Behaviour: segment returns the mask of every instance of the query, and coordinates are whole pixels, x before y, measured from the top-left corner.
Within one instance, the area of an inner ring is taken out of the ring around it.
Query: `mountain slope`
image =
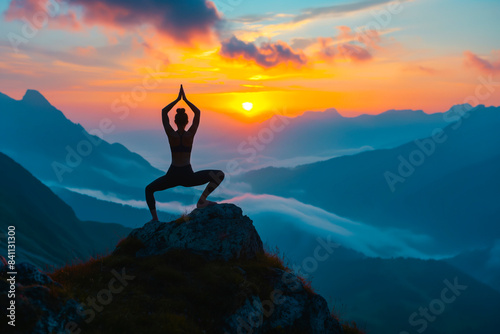
[[[411,259],[381,259],[368,258],[361,260],[335,261],[324,263],[314,274],[314,288],[329,300],[334,300],[334,304],[342,318],[352,320],[365,325],[368,333],[376,334],[409,332],[417,333],[425,328],[425,333],[433,334],[450,333],[458,334],[479,333],[495,333],[500,325],[496,310],[500,309],[500,293],[463,272],[442,261]],[[422,308],[428,308],[428,314],[434,321],[429,321],[418,311]],[[454,299],[452,302],[444,302],[442,298],[444,289],[446,298]],[[451,291],[450,286],[460,286],[456,294]],[[412,316],[413,322],[409,321]]]
[[[251,215],[257,230],[270,249],[277,247],[286,257],[286,262],[303,277],[311,281],[311,286],[327,300],[330,306],[340,318],[346,321],[354,321],[371,334],[404,333],[418,333],[419,326],[413,326],[409,324],[408,318],[421,307],[429,307],[430,302],[440,297],[441,290],[446,287],[444,280],[453,282],[456,276],[459,284],[468,286],[454,303],[446,304],[446,310],[429,323],[425,333],[439,334],[444,333],[495,333],[500,323],[495,311],[500,307],[500,292],[492,289],[495,285],[486,286],[482,275],[476,276],[477,264],[462,266],[458,269],[448,264],[446,260],[423,260],[405,257],[389,258],[368,257],[351,249],[345,241],[339,240],[336,232],[322,230],[315,232],[295,223],[296,217],[279,214],[259,222],[258,215],[252,211]],[[489,253],[491,272],[499,273],[498,260],[498,246],[497,251]],[[392,249],[391,245],[373,235],[374,245],[378,243],[378,247]],[[312,222],[316,219],[300,207],[289,207],[302,212]],[[348,235],[352,239],[358,239],[358,235]],[[474,256],[471,261],[478,259]]]
[[[25,332],[38,333],[61,332],[68,324],[73,332],[100,333],[234,333],[254,333],[327,334],[360,333],[345,326],[343,331],[338,321],[330,313],[325,299],[312,291],[305,281],[288,270],[276,256],[266,253],[251,220],[236,205],[224,204],[194,210],[190,214],[168,223],[152,222],[132,231],[129,237],[120,242],[112,254],[74,266],[67,266],[49,275],[39,274],[32,287],[17,286],[26,296],[16,311],[29,314],[20,325]],[[6,300],[8,286],[4,278],[0,278],[0,301]],[[26,280],[26,275],[20,275],[19,280]],[[34,287],[42,292],[33,294]],[[0,261],[0,275],[4,268]],[[0,328],[4,328],[7,322],[2,322]],[[60,284],[53,284],[52,279]]]
[[[138,208],[109,201],[100,200],[94,197],[77,193],[65,188],[55,187],[49,188],[73,209],[77,217],[81,220],[86,220],[97,221],[107,223],[118,223],[124,226],[134,228],[143,223],[149,218],[151,214],[147,208]],[[173,215],[162,211],[159,207],[158,212],[161,221],[168,221],[174,219]],[[176,200],[176,198],[171,199],[167,197],[167,200]],[[156,197],[162,198],[160,195]]]
[[[142,192],[144,186],[163,173],[150,165],[146,160],[119,144],[111,144],[88,132],[80,125],[73,123],[65,117],[63,113],[51,105],[38,91],[28,90],[22,100],[18,101],[4,96],[0,100],[0,151],[7,153],[46,184],[51,183],[61,186],[68,186],[95,189],[104,189],[110,192],[118,191],[125,193],[133,191]],[[100,129],[94,129],[96,133],[100,132],[105,137],[116,126],[111,118],[102,120]]]
[[[348,218],[383,227],[407,228],[414,233],[421,233],[433,236],[435,242],[429,244],[429,251],[443,250],[454,251],[491,242],[500,237],[500,231],[495,222],[500,221],[498,205],[500,198],[499,178],[495,175],[500,168],[500,134],[497,129],[500,119],[500,108],[480,106],[470,111],[469,117],[445,128],[439,143],[429,138],[419,140],[420,144],[412,142],[393,149],[371,151],[293,168],[268,168],[247,173],[236,180],[251,183],[253,192],[273,194],[285,197],[293,197],[305,203],[309,203]],[[416,160],[416,154],[423,158],[418,164],[401,177],[404,181],[393,184],[394,193],[386,179],[387,171],[397,175],[401,164],[407,164],[400,161]],[[434,148],[425,155],[421,144],[430,145],[429,141],[434,141]]]
[[[43,267],[50,265],[60,266],[78,259],[84,260],[93,255],[102,253],[109,249],[130,230],[118,224],[104,224],[93,222],[82,222],[77,219],[72,209],[37,179],[20,165],[4,154],[0,153],[0,228],[3,234],[9,226],[14,226],[16,231],[16,252],[19,260],[26,260]],[[2,254],[7,250],[5,248],[1,250]]]

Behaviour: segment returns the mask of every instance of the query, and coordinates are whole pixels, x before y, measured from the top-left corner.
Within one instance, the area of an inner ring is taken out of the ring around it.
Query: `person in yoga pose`
[[[195,134],[196,134],[200,121],[200,110],[186,98],[182,85],[181,85],[178,97],[171,103],[162,109],[162,119],[164,128],[169,141],[171,151],[172,161],[167,173],[149,184],[146,188],[146,201],[154,221],[158,221],[156,206],[154,195],[155,192],[178,186],[190,187],[202,185],[208,183],[197,204],[197,208],[202,208],[216,203],[206,199],[220,184],[224,178],[224,173],[220,170],[205,170],[194,172],[190,163],[191,152]],[[178,129],[176,131],[171,127],[168,114],[172,109],[182,98],[194,113],[194,118],[191,126],[186,132],[185,128],[188,123],[188,116],[183,108],[176,109],[175,122]]]

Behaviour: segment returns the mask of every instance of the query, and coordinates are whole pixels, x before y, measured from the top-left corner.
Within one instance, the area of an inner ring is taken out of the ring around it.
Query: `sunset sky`
[[[91,124],[106,114],[128,105],[135,116],[130,121],[143,119],[145,123],[157,116],[158,110],[175,98],[180,83],[184,84],[189,98],[202,109],[227,114],[246,122],[260,121],[278,112],[293,116],[308,110],[322,110],[334,107],[343,115],[351,116],[363,113],[375,114],[390,109],[422,109],[428,113],[447,110],[452,105],[465,102],[500,106],[500,84],[484,85],[484,82],[500,81],[499,0],[429,0],[399,1],[372,0],[308,1],[220,0],[216,1],[192,0],[175,1],[91,0],[46,1],[48,5],[44,10],[40,0],[0,0],[0,92],[19,99],[28,88],[37,89],[71,118],[84,124]]]

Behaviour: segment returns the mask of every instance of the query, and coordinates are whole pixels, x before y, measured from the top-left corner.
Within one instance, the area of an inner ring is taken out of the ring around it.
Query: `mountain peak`
[[[335,118],[343,118],[343,117],[338,111],[336,108],[329,108],[324,111],[324,113],[330,117]]]
[[[343,118],[343,116],[334,108],[330,108],[323,111],[308,111],[304,112],[301,116],[298,116],[302,119],[309,120],[321,120],[335,118]]]
[[[458,112],[464,113],[474,108],[473,106],[468,103],[463,103],[465,104],[461,104],[453,105],[447,112],[447,113],[451,113]]]
[[[40,105],[38,106],[47,105],[51,105],[49,101],[38,91],[36,90],[28,89],[22,99],[23,102],[26,102],[33,105]]]

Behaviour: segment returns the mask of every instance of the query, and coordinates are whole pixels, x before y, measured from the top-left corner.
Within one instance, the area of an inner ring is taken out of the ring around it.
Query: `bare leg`
[[[218,182],[216,181],[211,181],[207,186],[200,197],[197,204],[197,208],[202,208],[208,206],[218,204],[215,202],[207,200],[207,198],[220,184],[222,180]]]
[[[216,204],[216,202],[210,201],[206,199],[221,183],[224,179],[225,176],[223,172],[219,170],[202,170],[204,171],[199,171],[193,174],[190,186],[194,186],[204,184],[208,182],[210,183],[207,186],[200,197],[197,204],[197,208],[202,208],[207,206]]]
[[[175,186],[177,185],[166,175],[157,179],[147,186],[145,190],[147,204],[152,216],[152,221],[159,221],[156,208],[156,202],[154,196],[154,192],[164,190]]]

